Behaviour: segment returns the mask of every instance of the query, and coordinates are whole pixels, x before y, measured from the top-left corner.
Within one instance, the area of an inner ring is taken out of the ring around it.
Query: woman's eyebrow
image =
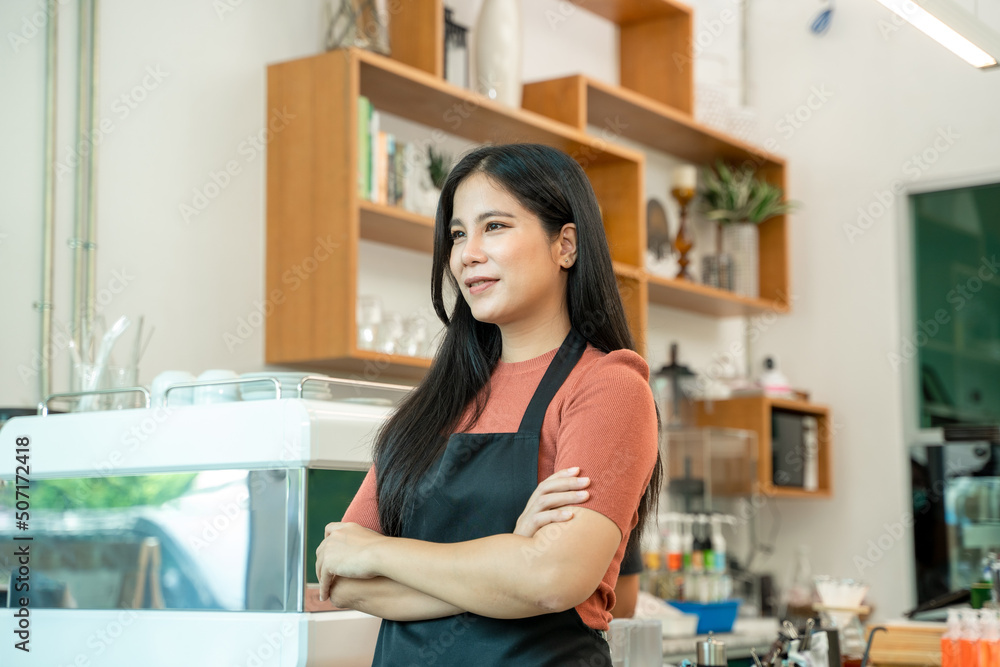
[[[480,223],[489,218],[494,217],[500,217],[515,218],[514,214],[496,210],[490,210],[477,215],[476,222]],[[452,226],[458,225],[461,226],[465,226],[459,218],[453,218],[450,224]]]

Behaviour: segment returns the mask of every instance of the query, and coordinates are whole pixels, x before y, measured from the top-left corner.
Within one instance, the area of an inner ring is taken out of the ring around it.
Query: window
[[[904,342],[904,358],[911,358],[914,349],[919,363],[919,412],[921,429],[956,423],[1000,422],[1000,183],[912,195],[910,208],[914,228],[915,321],[909,340]]]

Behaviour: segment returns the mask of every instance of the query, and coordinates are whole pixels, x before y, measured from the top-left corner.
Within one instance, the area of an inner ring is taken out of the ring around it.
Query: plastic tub
[[[720,633],[726,633],[731,631],[737,617],[740,601],[736,600],[711,603],[703,603],[668,601],[670,605],[685,613],[698,615],[697,634],[705,634],[709,632]]]

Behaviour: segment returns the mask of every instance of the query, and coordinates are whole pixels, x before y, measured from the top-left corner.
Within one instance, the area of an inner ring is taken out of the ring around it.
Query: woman
[[[329,524],[316,554],[321,598],[382,617],[374,665],[611,665],[606,636],[618,568],[631,530],[639,531],[655,504],[661,469],[658,451],[658,417],[648,381],[649,367],[635,351],[616,284],[596,198],[582,168],[565,153],[540,144],[485,146],[467,154],[451,172],[442,191],[436,218],[432,282],[432,304],[446,327],[444,340],[428,373],[385,424],[375,441],[374,465],[341,522]],[[446,278],[457,296],[450,316],[446,311],[442,284]]]

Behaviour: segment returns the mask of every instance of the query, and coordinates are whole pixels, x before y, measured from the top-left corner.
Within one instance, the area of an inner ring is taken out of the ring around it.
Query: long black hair
[[[420,479],[445,448],[449,435],[457,431],[463,411],[475,400],[473,423],[481,416],[489,396],[489,379],[501,355],[501,332],[496,325],[475,320],[448,265],[453,244],[450,231],[456,188],[473,173],[482,173],[539,218],[546,233],[553,242],[565,223],[575,223],[577,232],[577,258],[568,271],[567,297],[570,323],[594,347],[605,352],[635,348],[616,282],[596,196],[582,168],[569,155],[552,147],[536,144],[508,144],[479,147],[466,155],[451,171],[442,189],[435,221],[432,279],[432,300],[435,311],[445,326],[445,336],[426,376],[406,397],[377,434],[374,451],[379,522],[385,536],[400,536],[407,512],[422,503],[431,489],[418,488]],[[648,514],[656,508],[663,466],[658,453],[651,480],[638,507],[639,522],[634,531],[639,539]],[[457,295],[452,313],[447,314],[442,290],[445,278]]]

